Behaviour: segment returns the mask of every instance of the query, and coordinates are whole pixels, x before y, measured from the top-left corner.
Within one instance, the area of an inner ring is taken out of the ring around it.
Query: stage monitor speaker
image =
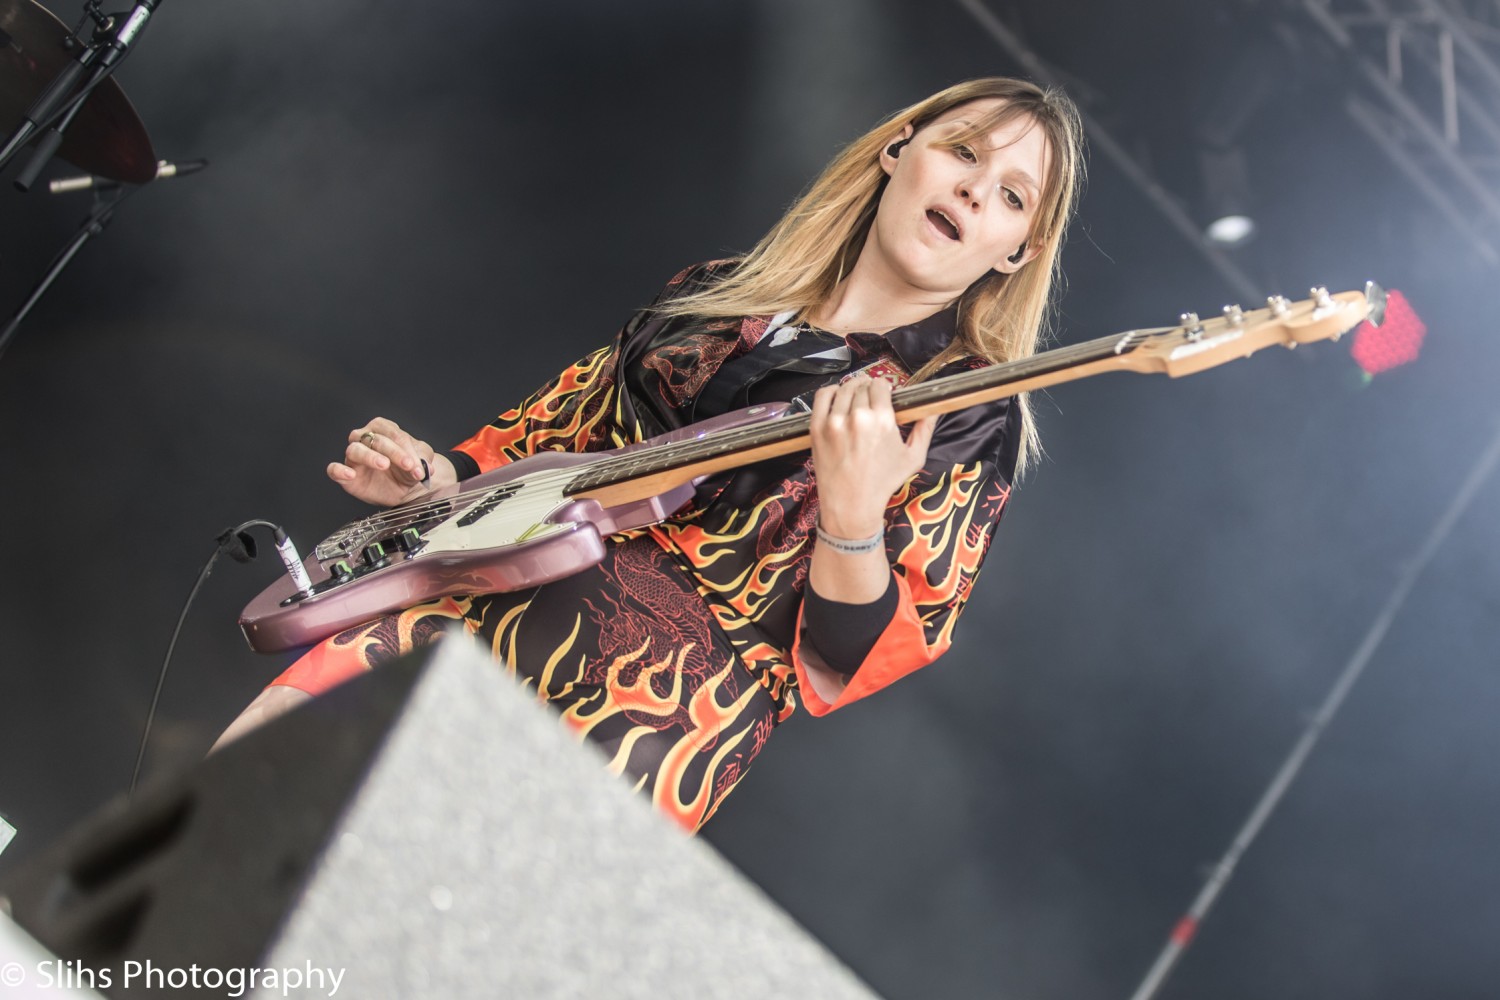
[[[769,997],[871,998],[874,994],[705,843],[687,838],[602,766],[601,757],[466,641],[449,640],[427,657],[410,658],[345,685],[232,744],[177,780],[145,787],[131,804],[115,804],[18,872],[1,889],[17,923],[73,968],[97,973],[85,983],[112,997],[163,995],[384,998]]]

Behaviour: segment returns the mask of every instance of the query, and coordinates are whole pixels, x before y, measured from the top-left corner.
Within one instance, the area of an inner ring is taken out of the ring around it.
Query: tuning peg
[[[1283,317],[1289,312],[1290,304],[1288,300],[1284,297],[1279,295],[1272,295],[1267,300],[1267,305],[1274,316]]]
[[[1233,326],[1239,326],[1243,324],[1244,320],[1244,315],[1241,306],[1237,304],[1223,306],[1223,313],[1226,320]]]
[[[1199,316],[1194,312],[1185,312],[1180,315],[1179,323],[1185,330],[1189,341],[1195,342],[1201,339],[1204,331]]]
[[[1309,296],[1313,302],[1316,311],[1336,309],[1337,304],[1325,286],[1316,286],[1310,289]],[[1335,343],[1341,338],[1343,330],[1332,334],[1331,338]]]
[[[1365,293],[1368,310],[1368,320],[1372,326],[1379,327],[1384,320],[1387,298],[1387,293],[1379,284],[1373,281],[1366,281]]]

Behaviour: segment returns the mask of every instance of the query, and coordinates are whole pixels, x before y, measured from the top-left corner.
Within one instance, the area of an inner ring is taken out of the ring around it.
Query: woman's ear
[[[888,176],[892,174],[898,161],[899,155],[910,141],[914,132],[912,124],[906,123],[900,133],[892,139],[882,148],[879,159],[881,167]]]
[[[992,267],[995,271],[1007,274],[1016,272],[1040,254],[1043,246],[1039,243],[1033,243],[1028,240],[1023,242],[1013,254],[1005,256]]]

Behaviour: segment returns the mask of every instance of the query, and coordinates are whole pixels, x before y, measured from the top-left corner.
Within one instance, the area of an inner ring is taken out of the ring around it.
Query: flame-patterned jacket
[[[932,662],[947,649],[1008,497],[1019,443],[1019,409],[1004,399],[940,417],[924,468],[890,499],[887,509],[886,547],[894,570],[899,605],[869,654],[832,701],[819,696],[808,679],[808,665],[822,665],[808,643],[800,641],[802,597],[815,536],[817,501],[814,472],[808,454],[762,462],[704,482],[690,507],[660,524],[628,533],[649,535],[693,581],[714,621],[729,638],[744,665],[775,698],[782,719],[795,708],[795,690],[815,716],[845,706]],[[482,471],[546,450],[593,451],[628,445],[719,414],[723,401],[744,400],[750,367],[735,361],[750,357],[768,330],[768,316],[733,321],[663,316],[648,306],[628,322],[613,343],[578,362],[456,447]],[[954,314],[949,310],[883,335],[857,334],[844,338],[856,359],[843,372],[873,364],[898,383],[941,350],[953,334]],[[679,273],[654,304],[711,280],[724,263],[715,261]],[[938,376],[983,364],[972,359],[947,367]]]

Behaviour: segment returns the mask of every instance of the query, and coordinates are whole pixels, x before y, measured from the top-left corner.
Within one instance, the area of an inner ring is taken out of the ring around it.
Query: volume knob
[[[366,566],[371,569],[384,565],[387,561],[385,548],[380,542],[374,542],[365,546],[362,552],[362,558]]]

